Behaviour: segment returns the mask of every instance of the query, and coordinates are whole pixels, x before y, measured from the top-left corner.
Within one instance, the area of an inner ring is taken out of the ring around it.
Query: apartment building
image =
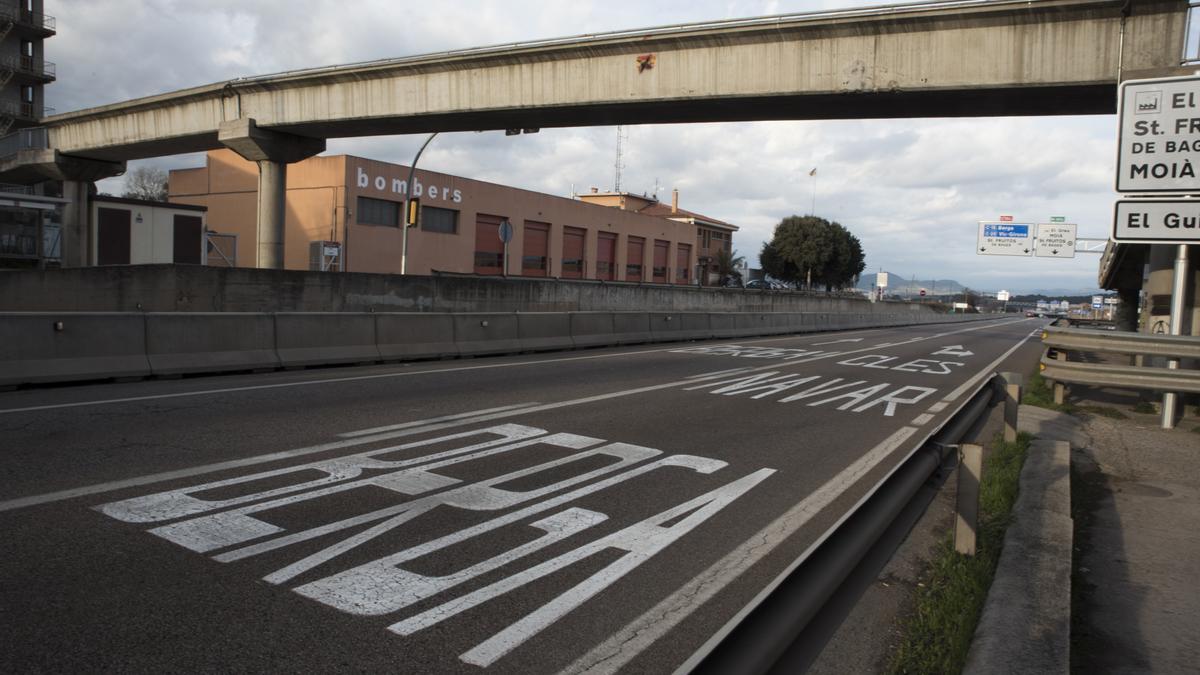
[[[55,64],[45,60],[43,40],[56,34],[56,19],[43,13],[43,0],[0,0],[0,135],[25,127],[37,125],[42,117],[49,113],[45,103],[43,87],[56,79]]]

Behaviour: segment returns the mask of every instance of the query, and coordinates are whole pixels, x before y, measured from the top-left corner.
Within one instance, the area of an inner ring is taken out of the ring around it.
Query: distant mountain
[[[961,293],[965,287],[955,280],[949,279],[921,280],[894,273],[888,271],[888,280],[887,293],[899,295],[917,295],[922,288],[926,289],[928,296]],[[876,272],[864,272],[861,276],[857,288],[867,291],[871,290],[875,287]]]

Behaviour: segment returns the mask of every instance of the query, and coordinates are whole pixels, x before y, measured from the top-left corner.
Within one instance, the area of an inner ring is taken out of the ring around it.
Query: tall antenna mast
[[[614,184],[614,192],[620,192],[621,188],[621,174],[623,166],[622,157],[622,149],[624,133],[624,127],[619,125],[616,128],[616,153],[614,167],[615,171]]]

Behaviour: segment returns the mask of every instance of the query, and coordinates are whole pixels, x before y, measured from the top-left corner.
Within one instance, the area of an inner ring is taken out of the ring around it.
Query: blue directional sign
[[[977,254],[986,255],[1028,256],[1033,255],[1034,247],[1034,224],[1028,223],[998,222],[980,221],[976,250]]]
[[[1029,238],[1030,225],[1026,224],[996,223],[992,223],[984,225],[984,237],[990,237],[1013,238]]]

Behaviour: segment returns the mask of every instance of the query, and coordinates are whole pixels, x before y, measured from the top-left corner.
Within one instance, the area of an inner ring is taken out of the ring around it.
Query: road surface
[[[994,321],[392,365],[31,389],[0,394],[0,578],[3,584],[0,667],[4,672],[124,670],[359,670],[413,672],[663,672],[689,667],[790,564],[808,554],[850,509],[958,408],[992,371],[1032,369],[1040,320],[1007,318]]]

